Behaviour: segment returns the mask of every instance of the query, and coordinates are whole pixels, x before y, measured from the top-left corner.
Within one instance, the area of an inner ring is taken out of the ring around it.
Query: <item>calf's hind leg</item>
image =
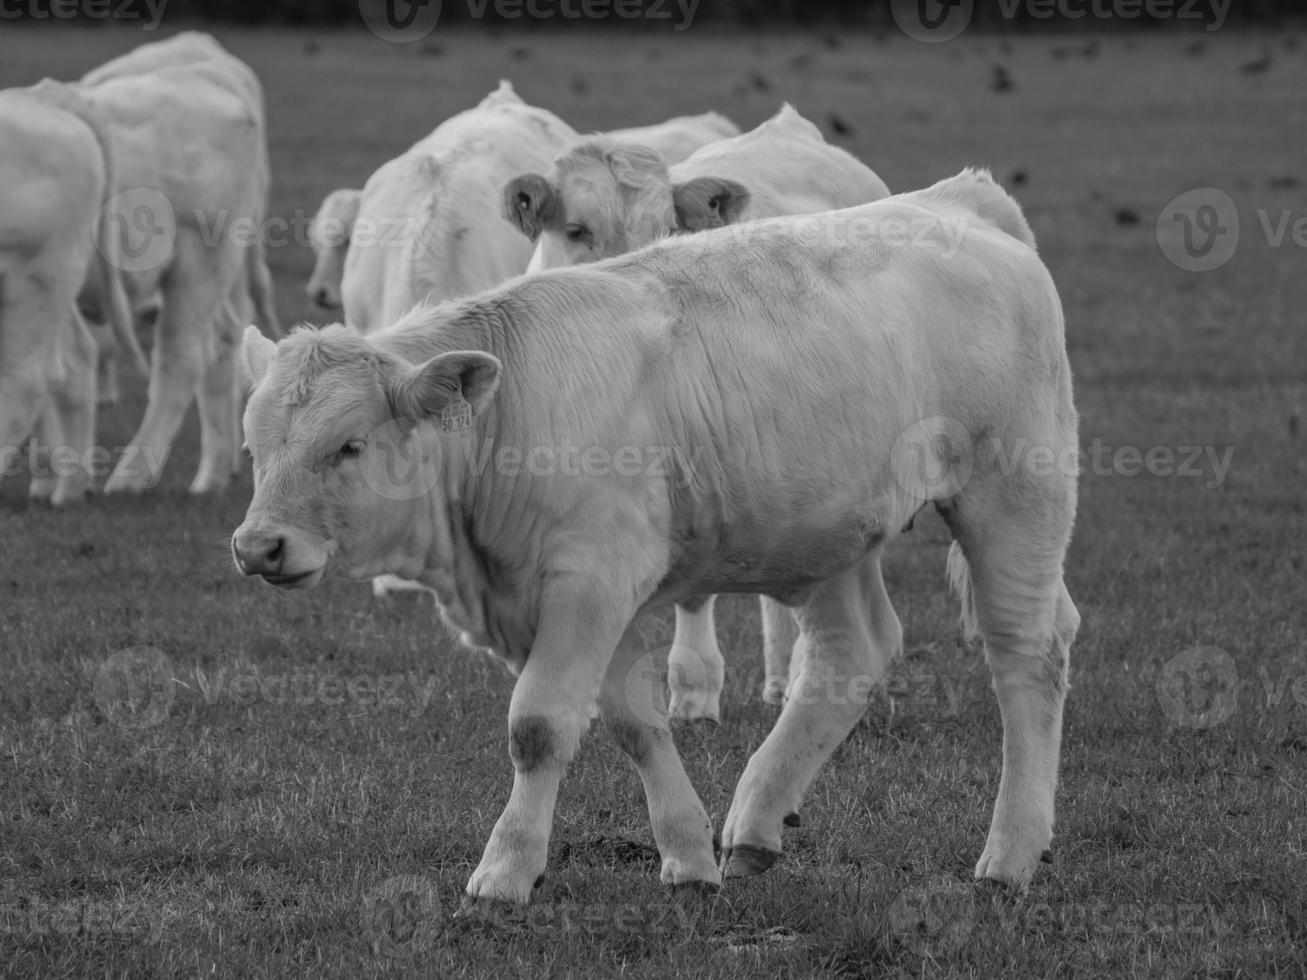
[[[670,716],[681,721],[706,720],[716,722],[720,720],[720,697],[724,682],[724,660],[717,641],[714,612],[715,595],[688,599],[675,606],[675,630],[672,648],[668,658],[668,685],[670,692]]]
[[[818,771],[866,711],[871,692],[901,648],[902,628],[885,592],[877,548],[855,566],[819,585],[795,614],[800,637],[794,654],[800,666],[776,726],[748,763],[738,785],[722,834],[722,869],[729,878],[764,872],[780,855],[782,822],[797,811],[802,798]]]
[[[605,675],[599,698],[601,718],[621,749],[631,758],[644,784],[653,832],[662,858],[662,882],[672,885],[693,883],[720,884],[720,876],[713,857],[711,822],[688,778],[670,732],[661,684],[653,659],[644,653],[635,628],[628,628]]]
[[[1002,774],[987,842],[975,869],[975,877],[995,879],[1024,890],[1052,838],[1063,710],[1071,648],[1080,618],[1064,584],[1062,567],[1074,510],[1074,487],[982,487],[944,512],[956,539],[949,561],[954,586],[964,597],[964,626],[983,640],[1003,723]]]

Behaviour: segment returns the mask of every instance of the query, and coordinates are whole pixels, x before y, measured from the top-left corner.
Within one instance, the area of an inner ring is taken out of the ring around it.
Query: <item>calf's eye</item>
[[[566,228],[566,234],[569,241],[576,242],[588,242],[591,236],[589,231],[585,226],[579,225],[571,225]]]
[[[365,445],[363,440],[350,440],[343,445],[338,451],[337,458],[341,460],[352,459],[356,458],[362,454]]]

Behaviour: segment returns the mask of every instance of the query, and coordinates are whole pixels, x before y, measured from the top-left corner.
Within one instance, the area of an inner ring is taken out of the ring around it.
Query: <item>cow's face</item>
[[[619,255],[649,243],[674,230],[675,222],[670,180],[665,162],[655,150],[634,144],[623,144],[604,137],[580,142],[562,155],[548,175],[528,174],[514,179],[504,189],[504,215],[538,245],[529,271],[581,264]]]
[[[250,327],[245,336],[244,363],[253,388],[244,419],[245,439],[253,460],[254,495],[244,521],[232,537],[232,551],[239,570],[286,588],[309,588],[320,580],[330,563],[350,578],[367,578],[389,573],[415,575],[422,570],[434,534],[431,495],[443,492],[446,429],[459,429],[481,411],[498,386],[499,362],[488,354],[474,351],[445,354],[413,367],[375,349],[368,341],[338,325],[317,332],[300,330],[277,346]]]
[[[310,224],[309,240],[315,256],[315,265],[305,292],[316,305],[326,308],[339,308],[341,304],[340,288],[346,253],[358,211],[361,191],[349,189],[338,189],[328,195]]]

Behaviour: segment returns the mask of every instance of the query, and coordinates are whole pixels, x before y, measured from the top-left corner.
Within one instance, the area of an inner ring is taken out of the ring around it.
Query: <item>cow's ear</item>
[[[737,182],[725,178],[697,177],[673,187],[673,202],[679,229],[692,232],[720,227],[737,222],[750,201],[750,193],[747,188]]]
[[[535,241],[547,225],[552,221],[557,210],[557,195],[545,177],[535,173],[529,173],[515,178],[505,185],[503,193],[503,216],[518,227],[530,240]]]
[[[263,379],[267,372],[270,361],[276,349],[277,344],[264,336],[257,326],[250,324],[245,330],[242,341],[241,371],[243,387],[248,391],[257,386]]]
[[[400,418],[454,418],[454,423],[445,428],[459,428],[458,411],[464,401],[470,406],[472,415],[479,414],[493,396],[498,386],[502,363],[490,354],[479,351],[458,351],[440,355],[405,372],[390,388],[389,395],[394,414]]]

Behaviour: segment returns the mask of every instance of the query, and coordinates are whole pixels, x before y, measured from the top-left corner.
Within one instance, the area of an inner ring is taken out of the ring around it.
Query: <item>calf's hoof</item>
[[[780,852],[757,846],[743,844],[722,850],[721,869],[725,878],[749,877],[763,873],[771,868],[780,858]]]

